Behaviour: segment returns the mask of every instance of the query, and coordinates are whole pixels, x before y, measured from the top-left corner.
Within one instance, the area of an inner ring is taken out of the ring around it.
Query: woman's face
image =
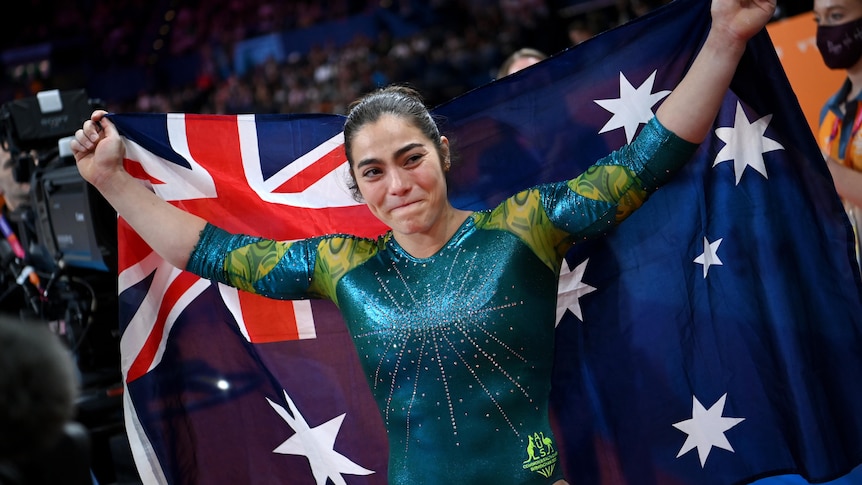
[[[843,24],[857,19],[862,18],[862,0],[814,0],[814,7],[813,11],[817,24],[821,26],[833,26]]]
[[[392,115],[384,115],[376,121],[365,125],[355,133],[352,144],[353,171],[359,190],[372,213],[396,233],[405,235],[429,233],[445,222],[442,217],[448,207],[447,190],[442,161],[434,143],[416,127],[403,118]],[[448,157],[448,139],[441,137],[444,155]]]

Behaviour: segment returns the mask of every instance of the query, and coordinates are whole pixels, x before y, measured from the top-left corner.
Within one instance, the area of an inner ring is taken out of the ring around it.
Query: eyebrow
[[[425,146],[421,143],[416,142],[410,143],[395,151],[394,156],[396,158],[413,149]],[[366,165],[372,164],[379,161],[379,159],[373,158],[368,158],[360,161],[356,163],[356,168],[360,168]]]

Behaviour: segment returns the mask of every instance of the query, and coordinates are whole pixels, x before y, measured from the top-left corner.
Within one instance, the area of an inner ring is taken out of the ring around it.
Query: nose
[[[409,191],[410,187],[409,179],[408,175],[399,170],[394,170],[389,172],[388,185],[389,192],[394,195],[402,195]]]

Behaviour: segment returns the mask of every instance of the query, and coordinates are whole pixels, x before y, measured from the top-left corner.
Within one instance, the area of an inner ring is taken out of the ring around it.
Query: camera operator
[[[0,241],[0,261],[5,269],[0,276],[0,311],[6,311],[11,312],[20,309],[22,305],[18,298],[12,298],[17,275],[12,261],[16,255],[15,244],[21,244],[17,229],[22,212],[30,203],[30,184],[18,182],[14,175],[14,162],[9,151],[0,145],[0,216],[4,225],[3,237]]]
[[[113,483],[118,472],[113,462],[115,452],[125,452],[124,448],[114,448],[114,441],[122,445],[123,430],[117,287],[117,249],[116,212],[94,192],[78,174],[67,140],[100,102],[89,98],[84,90],[51,90],[0,105],[0,211],[3,234],[0,238],[0,314],[15,315],[49,329],[69,350],[73,360],[71,365],[79,385],[79,394],[75,403],[75,422],[89,432],[89,440],[93,443],[92,478]],[[43,468],[53,469],[58,457],[42,458]],[[58,478],[46,483],[67,485],[74,482]],[[0,439],[6,439],[3,417],[0,415]],[[0,388],[0,412],[4,411],[4,388]],[[90,484],[90,473],[84,479]],[[0,354],[0,364],[6,362]]]
[[[10,152],[0,146],[0,194],[5,202],[5,212],[11,213],[16,211],[22,206],[28,203],[30,198],[29,194],[30,188],[30,184],[17,182],[13,174],[13,163]]]

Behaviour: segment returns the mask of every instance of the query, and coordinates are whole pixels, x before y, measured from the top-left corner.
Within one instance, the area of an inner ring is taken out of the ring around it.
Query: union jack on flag
[[[561,269],[552,407],[565,471],[570,483],[734,485],[788,473],[822,482],[845,475],[862,462],[862,386],[862,288],[849,225],[828,172],[765,31],[751,40],[710,135],[686,167],[622,224],[603,237],[574,245]],[[348,334],[335,307],[325,301],[279,302],[246,295],[167,266],[120,220],[121,357],[125,381],[126,425],[138,469],[145,483],[356,483],[386,483],[386,437]],[[485,209],[528,185],[572,178],[608,152],[630,142],[685,73],[709,27],[709,1],[679,0],[522,71],[477,89],[433,109],[461,160],[449,175],[450,198],[458,208]],[[127,168],[163,198],[226,229],[287,240],[335,232],[374,236],[386,230],[348,191],[341,130],[343,117],[332,115],[203,116],[183,114],[111,114],[127,143]]]
[[[340,368],[306,369],[311,358],[293,349],[295,341],[315,339],[309,348],[322,347],[337,367],[352,356],[350,344],[337,324],[337,311],[328,303],[301,301],[274,301],[211,283],[166,264],[121,219],[119,229],[123,242],[119,259],[119,289],[122,301],[133,305],[123,309],[122,364],[127,390],[126,417],[141,471],[157,483],[200,483],[235,476],[234,483],[246,483],[244,467],[233,476],[197,449],[184,449],[183,440],[153,441],[150,432],[211,434],[214,443],[222,442],[225,426],[249,411],[240,403],[254,395],[266,419],[280,416],[266,403],[288,398],[286,389],[319,388],[309,394],[325,394],[319,400],[328,402],[333,391],[324,386]],[[381,224],[347,190],[341,128],[343,118],[335,115],[275,117],[262,122],[253,116],[204,116],[171,114],[163,115],[127,115],[141,135],[127,134],[126,168],[166,200],[233,231],[287,240],[340,231],[370,236],[383,232]],[[360,420],[351,431],[360,450],[379,429],[367,429],[379,421],[362,377],[356,372],[335,378],[344,381],[342,409],[319,421],[324,422],[348,409],[372,406],[355,417]],[[214,344],[221,332],[251,359],[271,360],[289,376],[270,378],[297,382],[293,387],[270,382],[255,367],[262,362],[248,362],[242,371],[218,369],[219,358],[229,355]],[[203,353],[195,358],[172,351],[180,339],[177,334],[200,325],[196,346],[202,346]],[[379,471],[368,483],[385,483],[385,454],[371,447],[366,461]],[[195,476],[171,476],[173,460],[183,456],[195,457]],[[287,459],[277,473],[287,481],[298,468]],[[273,428],[256,422],[259,416],[248,416],[249,421],[236,427],[251,430]],[[311,409],[291,410],[310,418],[323,405],[303,400]],[[335,470],[367,475],[373,472],[356,464]],[[182,429],[164,418],[166,406],[179,414],[168,414],[183,421]],[[280,441],[300,429],[285,422]],[[242,374],[246,386],[237,390],[230,375]],[[117,115],[112,118],[125,131],[126,115]],[[334,441],[338,428],[319,431]],[[202,364],[206,366],[189,369],[190,361]],[[150,386],[158,386],[158,394],[149,394]],[[238,437],[233,443],[248,442],[248,437]],[[191,383],[192,405],[186,404]],[[259,138],[276,140],[259,145]],[[301,477],[309,477],[307,464]],[[351,436],[340,437],[349,445]],[[261,455],[272,454],[275,445]],[[183,403],[173,409],[174,399]],[[149,144],[147,149],[133,139]]]

